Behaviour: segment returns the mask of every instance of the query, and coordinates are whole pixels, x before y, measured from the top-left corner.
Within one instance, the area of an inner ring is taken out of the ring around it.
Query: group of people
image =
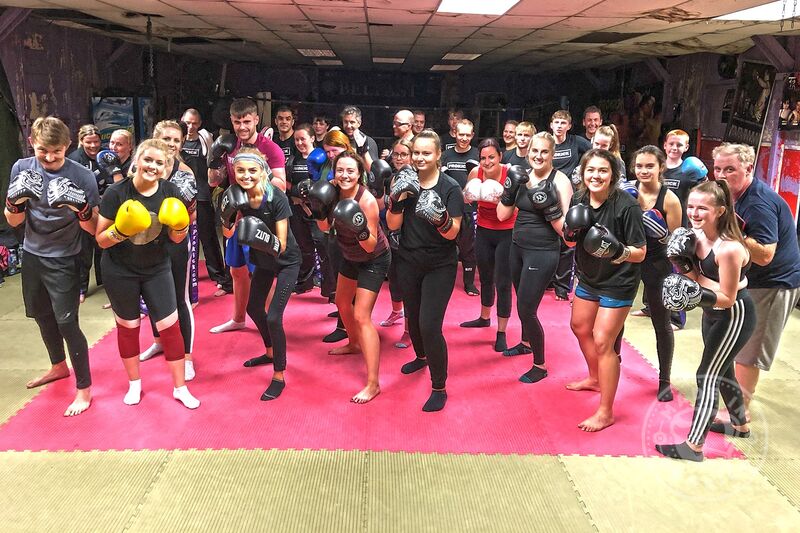
[[[488,138],[473,146],[474,124],[455,109],[449,116],[449,131],[441,136],[424,126],[424,114],[401,109],[393,117],[394,142],[381,154],[374,140],[361,131],[361,110],[351,105],[342,110],[340,128],[322,116],[298,125],[290,107],[277,108],[274,130],[259,130],[258,108],[251,99],[235,99],[230,108],[232,132],[212,140],[201,128],[199,112],[190,108],[179,122],[162,120],[136,150],[100,149],[97,128],[80,128],[78,152],[66,159],[70,131],[57,117],[38,118],[30,132],[34,155],[14,164],[4,213],[12,227],[25,223],[23,286],[26,313],[38,322],[53,368],[27,385],[31,388],[69,375],[63,345],[66,340],[79,391],[64,415],[77,415],[89,407],[91,382],[86,341],[76,321],[94,253],[104,251],[95,266],[98,285],[103,282],[115,317],[119,350],[128,379],[127,405],[139,404],[142,393],[139,363],[163,351],[173,377],[173,397],[190,409],[201,405],[185,386],[195,375],[192,359],[194,329],[192,287],[196,285],[196,249],[202,241],[209,274],[221,295],[233,292],[232,317],[210,331],[219,334],[243,329],[248,314],[262,336],[264,353],[243,361],[246,368],[272,364],[273,374],[261,400],[277,400],[286,387],[287,340],[282,319],[292,293],[311,290],[318,270],[321,294],[337,306],[338,326],[324,341],[348,340],[329,354],[364,354],[366,384],[350,401],[366,404],[379,394],[380,339],[371,314],[383,283],[388,279],[393,309],[381,327],[404,321],[405,330],[396,347],[413,346],[414,357],[400,368],[405,375],[429,368],[432,389],[422,411],[440,411],[447,404],[448,348],[442,328],[461,260],[465,293],[480,297],[480,315],[460,327],[490,328],[492,307],[498,302],[494,350],[506,356],[531,355],[533,365],[519,380],[533,384],[548,377],[546,334],[537,312],[548,286],[565,302],[573,293],[570,324],[586,360],[587,376],[566,385],[569,390],[599,392],[598,410],[577,425],[586,432],[600,431],[614,423],[613,403],[619,381],[621,337],[641,280],[657,342],[659,369],[658,401],[671,401],[670,370],[675,345],[671,314],[702,307],[704,348],[697,374],[698,390],[691,430],[685,443],[657,446],[662,455],[699,461],[708,430],[746,438],[749,434],[747,406],[755,391],[759,370],[768,370],[786,321],[800,296],[800,261],[795,224],[783,199],[753,176],[754,152],[749,146],[725,144],[714,150],[714,180],[706,181],[706,168],[697,158],[685,157],[690,137],[679,129],[667,133],[662,149],[648,144],[631,155],[627,171],[614,125],[603,125],[601,110],[591,106],[584,114],[585,135],[573,135],[571,113],[561,109],[551,116],[550,131],[538,132],[532,122],[506,122],[501,140]],[[511,317],[513,288],[522,332],[519,342],[509,348],[505,330]],[[149,317],[158,342],[142,353],[138,340],[143,309]],[[215,230],[220,219],[225,242],[222,254]],[[724,398],[727,414],[717,413],[718,394]]]

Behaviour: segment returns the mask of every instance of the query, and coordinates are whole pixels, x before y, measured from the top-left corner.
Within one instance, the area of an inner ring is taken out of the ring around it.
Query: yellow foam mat
[[[569,456],[562,458],[583,504],[600,532],[633,531],[663,532],[686,531],[771,531],[797,531],[800,517],[797,509],[746,460],[717,460],[693,463],[657,458],[601,458]]]
[[[796,459],[777,459],[758,462],[758,468],[777,489],[796,507],[800,510],[800,460]],[[798,524],[800,524],[800,517],[798,517]],[[800,529],[799,527],[794,530]]]
[[[169,454],[165,452],[101,452],[57,453],[5,452],[0,455],[2,471],[0,478],[0,527],[4,532],[31,531],[77,532],[122,531],[129,526],[146,494],[152,485]]]
[[[366,491],[368,531],[564,531],[577,532],[594,530],[578,500],[558,458],[546,456],[490,456],[417,454],[374,452],[369,454]]]
[[[29,401],[38,393],[39,389],[30,390],[26,389],[25,385],[35,373],[27,370],[2,370],[0,373],[0,424],[5,423],[9,418],[15,414]],[[66,410],[68,402],[63,406]]]

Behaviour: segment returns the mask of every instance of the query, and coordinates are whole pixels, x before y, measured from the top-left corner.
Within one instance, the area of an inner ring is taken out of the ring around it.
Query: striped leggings
[[[698,389],[692,423],[687,439],[691,444],[702,445],[718,410],[718,399],[721,394],[733,424],[738,426],[746,423],[742,391],[735,377],[734,366],[735,357],[753,333],[756,325],[755,307],[747,289],[741,289],[738,294],[736,301],[730,309],[703,309],[702,334],[705,347],[696,375]]]

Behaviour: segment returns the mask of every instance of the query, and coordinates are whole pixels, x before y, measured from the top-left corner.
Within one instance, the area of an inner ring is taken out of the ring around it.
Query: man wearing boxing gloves
[[[462,119],[456,125],[456,145],[445,150],[442,156],[442,171],[454,179],[463,190],[471,171],[478,166],[479,154],[478,149],[470,145],[474,137],[474,125],[469,119]],[[477,263],[475,252],[475,214],[478,205],[474,202],[465,201],[460,233],[458,239],[459,260],[462,264],[464,290],[468,295],[477,296],[480,292],[475,285],[475,270]]]
[[[34,120],[29,140],[34,150],[34,157],[19,160],[13,165],[4,213],[9,225],[14,228],[25,222],[24,257],[22,269],[22,288],[26,315],[36,321],[51,362],[51,368],[43,375],[26,383],[29,389],[70,376],[64,348],[65,341],[76,379],[77,394],[63,415],[75,416],[89,408],[91,401],[91,381],[87,341],[79,326],[78,313],[80,286],[80,271],[81,231],[93,233],[97,223],[97,205],[99,201],[96,181],[92,172],[75,162],[66,159],[66,152],[70,144],[69,129],[56,117],[45,117]]]
[[[209,163],[209,185],[213,187],[223,185],[225,178],[232,183],[234,174],[232,159],[243,146],[251,146],[256,148],[264,155],[271,183],[282,191],[286,190],[285,156],[281,148],[273,141],[258,131],[258,110],[254,101],[247,98],[237,98],[231,103],[230,110],[231,122],[235,135],[227,134],[219,136],[213,143]],[[234,303],[233,316],[230,320],[212,328],[210,333],[219,333],[244,329],[246,308],[250,290],[250,274],[248,266],[247,253],[250,249],[245,249],[239,244],[236,231],[227,241],[225,248],[225,259],[230,268],[233,281]]]

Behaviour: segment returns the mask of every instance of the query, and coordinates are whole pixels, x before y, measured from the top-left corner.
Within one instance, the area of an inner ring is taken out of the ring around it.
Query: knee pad
[[[166,360],[169,361],[177,361],[183,359],[185,356],[183,335],[181,334],[179,321],[176,321],[174,324],[164,329],[159,331],[159,333]]]
[[[118,346],[121,358],[126,359],[136,357],[140,354],[139,340],[139,333],[140,329],[138,326],[134,328],[127,328],[118,324],[117,325],[117,334]]]

